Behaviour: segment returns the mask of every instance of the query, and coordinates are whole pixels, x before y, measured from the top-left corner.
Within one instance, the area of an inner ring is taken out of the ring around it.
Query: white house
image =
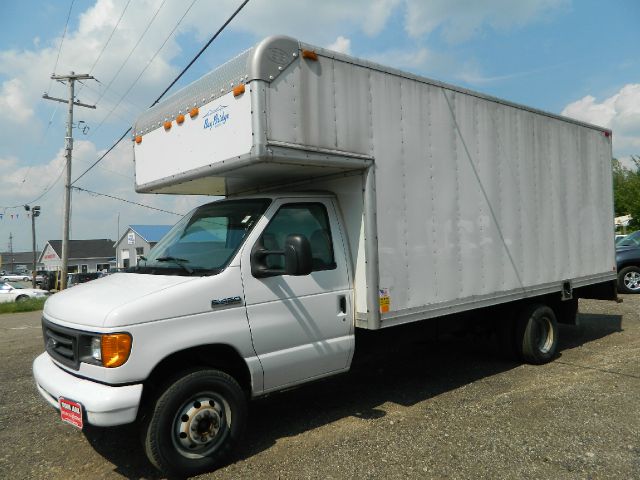
[[[150,250],[172,227],[172,225],[129,225],[125,232],[115,244],[117,268],[127,268],[131,266],[136,266],[140,257],[146,255]]]
[[[82,273],[108,270],[114,266],[114,261],[115,253],[112,240],[108,239],[92,239],[88,240],[69,240],[68,269],[69,273],[81,272]],[[38,264],[42,264],[45,270],[52,271],[61,270],[62,240],[49,240],[40,254]]]

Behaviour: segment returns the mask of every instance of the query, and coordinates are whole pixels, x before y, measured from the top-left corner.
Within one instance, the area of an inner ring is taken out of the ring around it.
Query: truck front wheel
[[[150,417],[144,428],[144,447],[149,460],[160,470],[171,475],[185,475],[190,476],[216,468],[231,451],[237,446],[244,431],[247,415],[247,407],[245,395],[238,383],[230,376],[223,372],[215,370],[198,370],[182,377],[171,384],[159,397],[152,409]]]
[[[534,304],[526,307],[520,312],[517,319],[515,341],[516,349],[520,356],[525,362],[533,364],[543,364],[552,360],[556,353],[558,341],[558,327],[556,317],[552,309],[546,305],[540,304]]]

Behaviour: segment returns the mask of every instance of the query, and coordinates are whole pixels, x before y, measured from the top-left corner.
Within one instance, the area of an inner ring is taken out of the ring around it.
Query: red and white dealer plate
[[[64,421],[80,429],[84,428],[83,427],[83,416],[82,407],[80,403],[61,397],[59,399],[59,403],[61,418]]]

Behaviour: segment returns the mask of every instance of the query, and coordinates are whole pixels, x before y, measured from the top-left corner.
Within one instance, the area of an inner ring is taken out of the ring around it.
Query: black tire
[[[23,281],[27,282],[28,280],[29,282],[29,277],[23,277]]]
[[[25,301],[29,299],[29,297],[25,295],[21,295],[16,298],[16,302],[21,302]]]
[[[526,362],[532,364],[542,364],[547,363],[555,357],[558,343],[558,326],[555,314],[551,308],[542,304],[532,304],[524,308],[519,314],[516,322],[515,341],[515,347],[521,359]]]
[[[144,449],[151,463],[163,472],[169,475],[190,476],[215,469],[228,456],[239,443],[245,429],[247,416],[247,404],[245,394],[237,382],[226,373],[215,370],[199,370],[183,376],[168,386],[151,407],[148,420],[143,427]]]
[[[635,294],[640,293],[640,267],[634,266],[629,266],[620,270],[618,274],[618,290],[620,293],[631,294]]]

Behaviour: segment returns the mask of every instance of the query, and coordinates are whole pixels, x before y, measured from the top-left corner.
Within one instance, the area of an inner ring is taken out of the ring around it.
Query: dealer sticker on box
[[[59,402],[61,417],[62,420],[80,429],[84,428],[83,427],[83,418],[82,407],[79,403],[60,397]]]

